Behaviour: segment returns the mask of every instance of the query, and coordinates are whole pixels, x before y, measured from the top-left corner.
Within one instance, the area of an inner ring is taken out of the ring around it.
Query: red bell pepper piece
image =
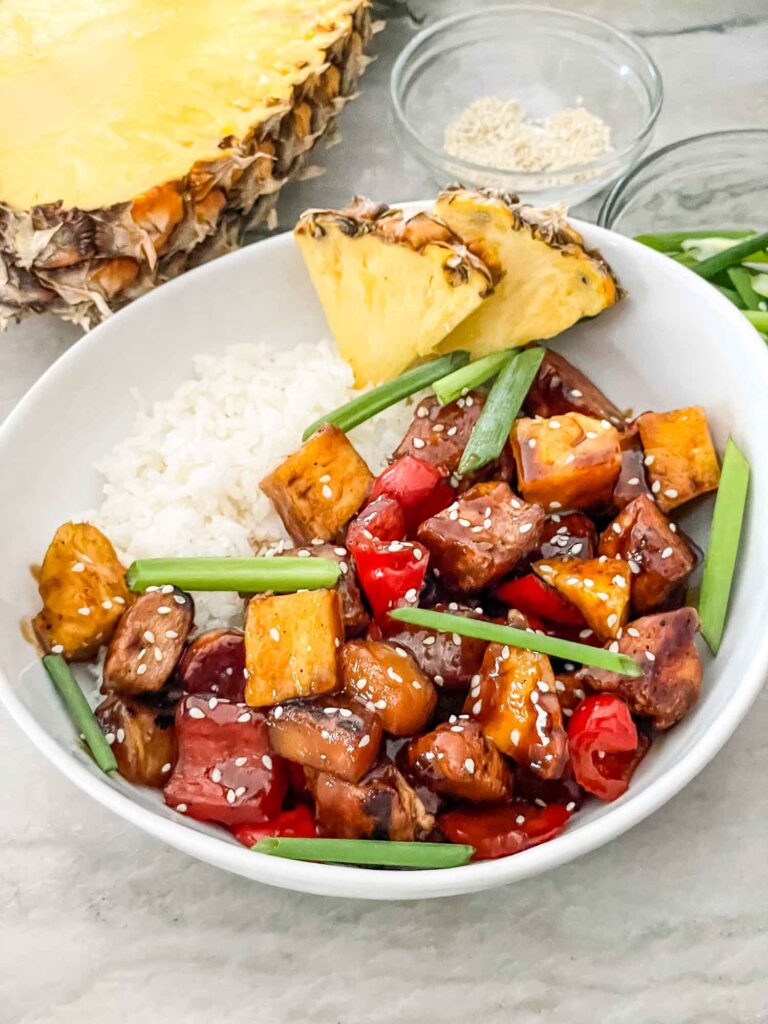
[[[377,540],[389,542],[406,539],[406,525],[404,513],[398,501],[386,495],[382,495],[367,505],[349,524],[346,539],[346,547],[354,555],[360,550],[372,547]]]
[[[372,609],[375,618],[385,622],[388,611],[402,604],[415,604],[424,582],[429,559],[427,551],[420,545],[401,541],[388,542],[376,541],[370,546],[357,550],[353,555],[358,580]]]
[[[585,620],[577,608],[565,599],[552,587],[532,574],[502,583],[496,590],[497,598],[526,615],[530,614],[553,623],[578,626],[585,626]]]
[[[568,724],[568,742],[573,775],[580,786],[603,801],[613,801],[626,792],[631,776],[649,745],[646,736],[641,741],[627,704],[615,695],[604,693],[586,697],[575,709]]]
[[[413,533],[422,522],[446,508],[452,503],[455,497],[454,490],[437,468],[413,456],[405,456],[390,464],[374,481],[370,496],[371,502],[383,495],[393,498],[399,503],[403,511],[409,533]]]
[[[212,697],[185,695],[179,703],[176,718],[178,756],[175,767],[164,789],[165,802],[178,811],[198,820],[217,822],[228,826],[270,820],[280,811],[288,782],[285,761],[271,752],[265,716],[255,708]]]
[[[267,837],[281,836],[305,838],[311,838],[317,835],[316,825],[312,811],[306,805],[300,805],[293,809],[281,812],[274,818],[262,823],[250,823],[234,826],[230,830],[234,837],[245,846],[251,847],[261,839]]]
[[[437,820],[438,826],[451,842],[469,844],[475,847],[475,860],[493,859],[512,855],[555,838],[563,829],[571,814],[564,806],[554,804],[543,808],[522,804],[507,803],[499,805],[454,810],[441,815]]]

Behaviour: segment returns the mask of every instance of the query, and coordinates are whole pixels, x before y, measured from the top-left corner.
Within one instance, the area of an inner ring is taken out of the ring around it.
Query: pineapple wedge
[[[463,320],[478,308],[493,288],[494,275],[481,260],[473,255],[449,229],[425,212],[409,216],[400,211],[356,197],[345,210],[309,210],[302,215],[295,229],[295,236],[340,353],[353,369],[356,386],[378,383],[396,376],[415,360],[430,353]]]
[[[469,351],[473,359],[497,350],[553,337],[585,317],[594,316],[618,300],[620,292],[611,270],[599,254],[585,248],[583,239],[558,210],[540,210],[518,202],[515,196],[489,190],[472,191],[458,186],[444,191],[437,198],[433,213],[458,234],[472,251],[500,273],[501,279],[492,297],[458,326],[440,346],[440,351],[464,349]]]
[[[372,33],[368,0],[229,0],[225,3],[137,0],[1,0],[0,5],[0,323],[36,311],[50,311],[86,326],[161,282],[237,245],[245,231],[269,222],[281,186],[300,171],[308,152],[353,93],[367,59],[362,52]]]

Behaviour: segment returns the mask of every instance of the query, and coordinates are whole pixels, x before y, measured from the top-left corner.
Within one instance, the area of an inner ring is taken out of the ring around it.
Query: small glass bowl
[[[398,57],[391,75],[391,93],[396,131],[401,142],[427,169],[440,187],[457,180],[469,185],[493,187],[516,193],[525,201],[543,206],[560,200],[570,206],[589,198],[634,164],[647,147],[662,104],[663,90],[659,71],[647,51],[630,36],[595,18],[558,9],[514,4],[447,18],[415,36]],[[609,124],[613,149],[592,161],[564,169],[526,172],[481,165],[449,155],[443,148],[444,129],[473,101],[489,95],[518,100],[528,117],[540,118],[580,104]]]
[[[710,133],[688,138],[662,148],[648,156],[616,183],[604,202],[598,216],[598,223],[626,235],[692,229],[733,229],[754,228],[761,232],[768,224],[768,130],[746,129]]]

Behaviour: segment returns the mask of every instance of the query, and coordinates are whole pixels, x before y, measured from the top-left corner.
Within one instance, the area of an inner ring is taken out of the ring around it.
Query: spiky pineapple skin
[[[20,210],[0,201],[0,328],[31,313],[52,313],[87,328],[104,319],[120,307],[188,269],[236,248],[246,233],[270,222],[281,188],[300,173],[313,146],[332,126],[336,115],[355,94],[357,80],[369,61],[364,52],[374,30],[370,16],[370,0],[361,0],[352,13],[348,26],[326,50],[324,64],[294,87],[291,98],[240,140],[221,140],[228,153],[219,159],[197,162],[184,177],[157,186],[139,196],[101,209],[84,210],[53,203]]]

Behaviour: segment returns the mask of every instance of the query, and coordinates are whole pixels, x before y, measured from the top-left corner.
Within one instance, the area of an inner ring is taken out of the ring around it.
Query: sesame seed
[[[366,734],[366,735],[362,736],[358,744],[358,749],[366,747],[370,742],[370,735]]]
[[[626,582],[623,576],[618,574],[612,577],[612,581],[614,585],[621,589],[626,587]]]
[[[182,605],[186,605],[186,599],[183,595],[179,594],[174,594],[174,600],[176,604]]]
[[[250,721],[251,717],[249,712],[244,712],[237,717],[236,721],[239,723],[245,723]]]
[[[440,433],[444,432],[445,428],[444,424],[433,424],[432,429],[433,433]]]
[[[509,646],[505,645],[502,648],[501,655],[502,659],[509,659],[510,655],[510,650]]]
[[[459,646],[461,643],[461,637],[458,633],[454,632],[452,635],[452,641],[454,645]]]
[[[311,557],[311,552],[307,549],[299,549],[296,553],[297,557],[306,558]]]
[[[645,654],[646,659],[650,662],[655,662],[656,658],[654,653],[648,650],[647,651],[646,649]]]
[[[529,532],[532,528],[533,524],[531,522],[522,524],[519,528],[519,532],[523,534]]]
[[[640,637],[640,632],[634,627],[629,626],[626,631],[629,636],[636,638]]]
[[[640,574],[641,570],[640,566],[635,561],[629,560],[628,565],[631,573],[636,574]]]
[[[548,420],[548,426],[552,429],[558,429],[562,426],[559,421],[555,419]]]
[[[191,706],[188,710],[189,717],[195,719],[203,719],[205,715],[204,711],[200,708],[196,706]]]
[[[527,443],[528,447],[532,449],[536,447],[537,441],[535,438],[530,438]]]
[[[521,814],[517,816],[515,820],[517,825],[522,825],[524,824],[526,820],[525,816]]]
[[[145,630],[143,634],[143,638],[146,643],[150,644],[154,644],[155,640],[155,634],[150,630]]]
[[[336,714],[338,710],[335,706],[328,706],[323,709],[324,715],[330,716]]]
[[[64,649],[63,645],[57,644],[52,646],[51,653],[55,654],[59,654],[63,653]]]
[[[476,715],[480,713],[482,709],[482,700],[477,700],[472,707],[472,713]]]
[[[426,636],[422,642],[424,646],[431,646],[435,644],[436,640],[435,636]]]
[[[140,664],[138,667],[137,671],[137,675],[141,676],[145,674],[147,670],[147,665],[145,664]]]
[[[594,580],[590,578],[585,578],[583,582],[584,586],[589,589],[593,588],[595,584],[594,585]]]
[[[479,533],[482,532],[483,528],[481,525],[476,525],[471,528],[471,532],[475,533]]]
[[[450,731],[454,732],[455,733],[463,733],[463,726],[459,725],[455,725],[451,726]]]
[[[520,742],[521,736],[519,730],[513,729],[510,734],[510,739],[513,745],[517,746]]]
[[[583,548],[583,544],[579,543],[573,545],[570,550],[572,555],[577,555],[581,552]]]
[[[551,574],[555,572],[555,569],[551,566],[546,563],[538,566],[538,572],[546,574]]]
[[[177,639],[179,635],[177,631],[173,630],[167,630],[165,633],[165,637],[168,639]]]
[[[139,652],[137,656],[137,660],[141,661],[145,656],[147,652],[148,648],[142,648]]]
[[[324,483],[329,483],[331,480],[331,475],[329,474],[325,474],[320,477],[319,476],[319,481],[321,484]]]
[[[631,486],[635,486],[639,485],[640,481],[638,477],[633,477],[628,479],[627,483]]]
[[[162,615],[166,615],[171,613],[172,609],[168,606],[159,606],[157,609],[158,614]]]
[[[559,679],[555,679],[555,688],[557,692],[564,692],[566,688],[564,683]]]
[[[571,585],[580,585],[580,580],[576,577],[571,576],[566,579],[566,584]]]
[[[573,713],[573,709],[569,708],[563,708],[562,711],[564,716],[566,717],[570,717]]]
[[[554,509],[558,509],[562,507],[561,503],[557,501],[551,501],[549,504],[549,508]]]
[[[655,455],[649,454],[644,459],[644,466],[652,466],[655,460]]]
[[[111,732],[107,732],[105,735],[106,742],[110,745],[114,744],[115,740],[115,734]]]
[[[436,685],[440,686],[444,684],[444,679],[442,675],[438,674],[436,674],[433,678]]]
[[[161,662],[163,659],[163,653],[161,649],[155,646],[154,651],[154,657],[157,662]]]
[[[274,642],[280,642],[280,633],[277,627],[271,627],[269,631],[269,635]]]
[[[208,706],[211,710],[215,710],[219,702],[217,697],[211,697],[208,701]]]
[[[264,767],[268,770],[272,770],[273,766],[273,762],[271,758],[268,754],[264,754],[261,759]]]
[[[273,714],[274,719],[280,719],[283,715],[284,709],[280,704],[274,707]]]
[[[161,771],[162,773],[166,773],[170,772],[172,768],[172,764],[169,762],[167,762],[162,766]]]
[[[177,812],[182,813],[186,812],[187,810],[187,805],[183,803],[179,803],[175,808]]]
[[[90,616],[91,612],[91,608],[86,606],[78,608],[78,614],[85,616]]]
[[[538,806],[542,808],[546,808],[547,806],[546,802],[542,799],[537,797],[534,801],[534,803]]]
[[[664,495],[670,499],[674,499],[678,497],[678,491],[673,488],[669,488],[664,491]]]
[[[446,433],[446,436],[452,437],[456,435],[458,428],[455,426],[451,426]]]
[[[658,480],[653,482],[651,489],[654,494],[660,493],[661,485]]]
[[[426,406],[420,405],[415,413],[418,418],[424,418],[428,416],[429,412],[428,408]]]
[[[422,449],[426,446],[426,442],[422,438],[414,437],[412,443],[414,448],[418,449]]]
[[[469,520],[460,517],[458,521],[461,526],[465,527],[469,527],[471,525]]]
[[[613,522],[611,526],[612,531],[618,535],[621,534],[622,530],[621,526],[617,522]]]
[[[239,786],[235,791],[235,796],[238,798],[243,796],[246,792],[246,786]]]
[[[324,484],[321,489],[321,493],[323,497],[329,500],[333,497],[333,492],[331,488],[328,484]]]
[[[673,549],[670,545],[661,552],[661,559],[667,559],[673,555]]]
[[[103,601],[102,600],[102,605],[101,605],[104,610],[111,610],[113,607],[113,602],[107,599]]]
[[[226,795],[226,799],[229,804],[234,804],[236,799],[236,792],[232,789],[228,789]]]
[[[548,683],[544,680],[538,680],[537,685],[538,689],[542,692],[549,692],[550,688]]]
[[[536,691],[531,691],[530,697],[531,703],[536,704],[539,702],[539,693]]]
[[[593,631],[587,628],[580,631],[578,635],[580,639],[585,639],[593,635]]]
[[[413,680],[411,686],[415,689],[420,690],[422,687],[420,682],[416,680]]]
[[[339,708],[339,713],[342,718],[348,718],[352,717],[353,713],[351,709],[347,708]]]
[[[382,710],[386,709],[387,705],[387,701],[382,698],[374,702],[374,708],[377,710]]]
[[[72,572],[81,573],[85,571],[85,566],[83,562],[75,562],[72,567]]]
[[[613,653],[618,653],[620,649],[619,643],[615,640],[611,642],[608,648],[609,651]]]
[[[401,657],[406,658],[408,657],[408,652],[401,647],[395,647],[394,649],[396,654]]]
[[[581,390],[575,388],[570,391],[571,397],[575,398],[579,398],[583,397],[583,394]]]
[[[605,592],[596,592],[596,595],[599,600],[606,602],[609,600],[609,595]]]
[[[569,801],[565,806],[566,811],[571,812],[574,810],[576,805],[574,801]]]
[[[160,587],[156,585],[151,585],[146,587],[145,592],[147,593],[156,592],[160,590]]]
[[[407,590],[404,596],[405,601],[409,603],[415,603],[418,599],[418,593],[415,588],[411,588]]]
[[[420,561],[423,557],[423,551],[419,548],[414,548],[413,552],[413,556],[415,560]]]
[[[464,767],[468,773],[473,774],[475,770],[475,764],[473,758],[466,758],[464,762]]]

